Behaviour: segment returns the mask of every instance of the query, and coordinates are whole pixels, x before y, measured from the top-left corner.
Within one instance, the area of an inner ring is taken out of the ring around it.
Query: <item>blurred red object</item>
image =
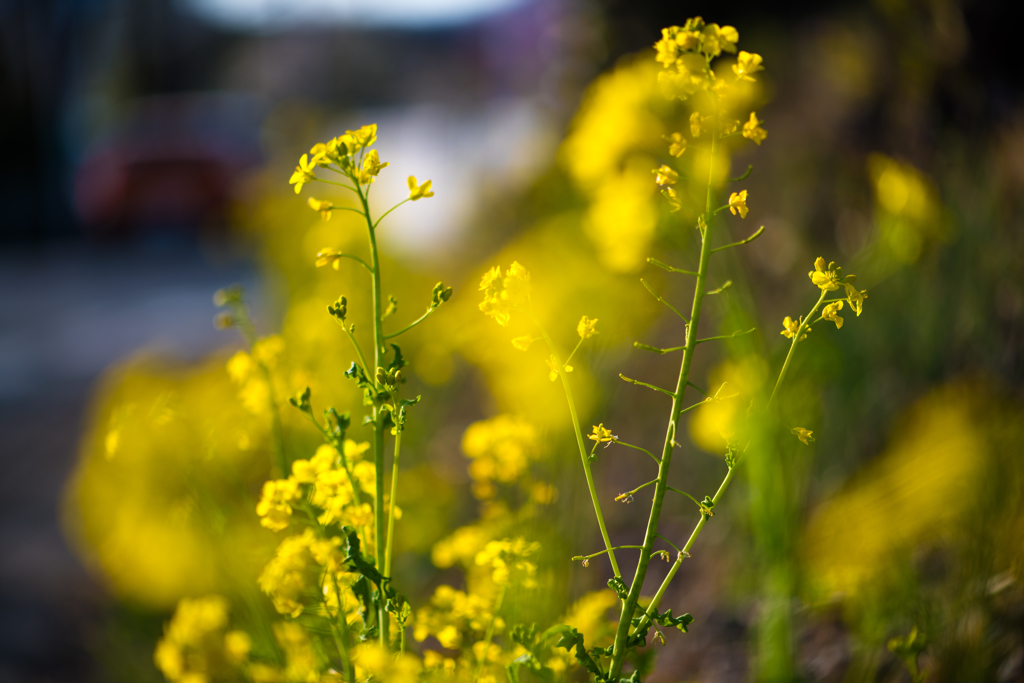
[[[80,164],[74,180],[74,199],[77,212],[91,233],[98,237],[120,237],[155,231],[216,232],[224,229],[232,192],[240,175],[259,162],[260,106],[247,98],[217,94],[213,95],[164,95],[140,101],[110,137],[92,148]]]

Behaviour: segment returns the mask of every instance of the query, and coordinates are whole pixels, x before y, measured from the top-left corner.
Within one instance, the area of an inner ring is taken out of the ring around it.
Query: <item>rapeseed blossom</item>
[[[728,202],[729,211],[734,215],[739,214],[741,218],[745,218],[749,210],[746,202],[748,193],[746,189],[739,192],[733,192],[730,196]]]
[[[491,269],[482,277],[479,290],[485,292],[484,299],[479,306],[480,310],[495,319],[499,325],[506,326],[510,319],[510,312],[524,310],[529,306],[531,288],[529,272],[517,262],[513,262],[509,268],[507,273],[503,278],[500,267],[496,266]]]

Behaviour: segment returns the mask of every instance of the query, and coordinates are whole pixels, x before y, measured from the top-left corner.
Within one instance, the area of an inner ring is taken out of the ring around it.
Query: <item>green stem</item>
[[[685,558],[689,556],[689,552],[707,521],[708,517],[702,514],[697,524],[683,549],[678,552],[676,559],[662,583],[659,587],[646,612],[637,626],[632,632],[634,633],[645,628],[655,614],[667,588]],[[719,500],[731,482],[735,472],[735,466],[729,469],[729,471],[712,499],[716,506]]]
[[[431,307],[419,318],[410,324],[398,331],[390,334],[386,334],[384,338],[388,339],[396,337],[411,329],[420,323],[436,310],[437,308]]]
[[[367,373],[372,382],[377,368],[383,367],[384,357],[383,309],[382,304],[380,268],[375,232],[375,226],[371,218],[366,194],[361,187],[357,185],[357,193],[366,216],[372,271],[372,293],[374,321],[373,337],[374,341],[374,374]],[[375,408],[373,418],[374,432],[374,460],[376,473],[375,518],[376,563],[380,571],[384,568],[386,560],[386,547],[385,531],[386,519],[384,507],[384,473],[385,468],[384,447],[384,412]],[[389,626],[389,617],[382,595],[378,616],[380,646],[386,651],[390,651]]]
[[[810,324],[810,319],[822,304],[827,294],[827,290],[822,290],[819,299],[809,313],[803,319],[792,339],[791,345],[768,403],[769,407],[770,406],[783,382],[796,348],[800,340],[806,329]]]
[[[373,223],[373,227],[376,228],[384,218],[388,215],[393,211],[410,200],[411,199],[407,198],[394,206],[383,214]]]
[[[360,346],[354,336],[345,325],[343,321],[337,319],[332,316],[332,317],[342,328],[350,340],[356,352],[364,373],[369,379],[373,377],[367,365]]]
[[[686,387],[689,382],[689,374],[695,350],[711,250],[710,244],[713,227],[712,212],[714,159],[717,143],[717,135],[712,133],[711,148],[704,220],[705,224],[690,319],[686,332],[686,343],[671,407],[655,491],[643,546],[632,583],[622,609],[615,637],[608,677],[612,681],[619,681],[627,650],[626,644],[629,634],[631,620],[641,593],[657,535],[658,524],[667,487],[667,479],[673,453],[673,448]]]
[[[390,499],[388,507],[387,544],[385,555],[384,575],[389,577],[391,576],[393,536],[395,513],[395,502],[397,499],[397,494],[398,468],[401,444],[401,440],[402,430],[398,429],[395,441],[394,457],[391,474],[392,477],[391,482]]]
[[[601,508],[590,464],[590,460],[587,453],[573,396],[563,364],[558,358],[557,352],[553,342],[539,321],[534,316],[534,321],[540,331],[552,354],[566,396],[584,471],[593,505],[603,540],[608,553],[614,576],[619,577],[621,573],[610,540]]]

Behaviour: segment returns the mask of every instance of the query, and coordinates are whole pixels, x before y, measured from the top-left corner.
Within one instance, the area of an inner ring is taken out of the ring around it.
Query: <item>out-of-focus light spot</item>
[[[189,9],[212,23],[239,29],[266,31],[284,30],[300,26],[350,25],[365,26],[434,27],[467,23],[497,12],[522,4],[522,0],[395,0],[181,0]]]

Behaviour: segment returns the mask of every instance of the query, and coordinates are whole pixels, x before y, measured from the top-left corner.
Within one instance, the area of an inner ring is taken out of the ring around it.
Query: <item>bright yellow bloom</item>
[[[682,156],[686,149],[687,143],[686,139],[680,132],[675,132],[668,136],[664,136],[664,139],[670,143],[669,150],[670,155],[677,158]]]
[[[315,267],[321,267],[326,265],[330,265],[336,270],[338,270],[340,265],[340,261],[343,256],[344,252],[335,249],[325,248],[319,251],[316,256]]]
[[[742,136],[753,141],[759,146],[764,139],[768,136],[766,130],[760,126],[760,121],[758,120],[755,112],[751,112],[749,120],[743,125]]]
[[[228,601],[217,594],[193,599],[185,598],[180,601],[172,618],[166,627],[164,636],[158,643],[154,653],[154,662],[168,680],[186,683],[209,680],[212,668],[218,668],[225,657],[232,659],[238,652],[240,643],[221,639],[221,634],[228,624]],[[249,650],[244,650],[241,659],[246,657]]]
[[[527,470],[530,462],[536,459],[540,453],[535,428],[523,418],[502,414],[490,419],[475,422],[466,429],[462,441],[463,452],[471,459],[469,473],[475,482],[484,483],[495,481],[514,484]]]
[[[550,370],[549,375],[549,380],[553,382],[559,377],[558,368],[558,364],[553,354],[550,358],[545,360]],[[567,374],[573,372],[573,367],[569,365],[564,365],[564,370]]]
[[[584,315],[578,324],[577,329],[579,335],[583,340],[597,334],[596,327],[597,319],[591,319]]]
[[[667,68],[674,65],[680,53],[680,45],[676,39],[676,35],[679,30],[679,27],[662,28],[662,39],[657,42],[654,46],[657,52],[656,60]]]
[[[719,27],[717,24],[712,23],[705,26],[702,32],[702,44],[701,51],[710,56],[715,57],[724,52],[734,53],[736,50],[736,44],[739,39],[738,32],[734,27],[730,26]]]
[[[728,205],[730,212],[734,215],[739,214],[741,218],[745,218],[749,210],[749,209],[746,203],[748,193],[747,190],[743,190],[738,193],[734,192],[729,197]]]
[[[288,182],[295,185],[295,193],[299,194],[304,184],[313,181],[315,177],[316,162],[309,162],[308,155],[304,154],[300,159],[299,164]]]
[[[610,429],[604,427],[602,422],[600,424],[592,427],[592,433],[588,435],[588,439],[593,440],[598,443],[604,443],[609,444],[615,441],[618,438],[610,432]]]
[[[345,135],[341,137],[341,141],[345,143],[348,149],[348,154],[353,154],[366,147],[373,145],[377,138],[377,124],[370,124],[362,126],[358,131],[346,131]]]
[[[311,209],[320,213],[323,220],[326,221],[330,220],[332,212],[333,203],[327,200],[318,200],[312,197],[310,197],[307,202]]]
[[[740,51],[737,59],[737,63],[732,66],[732,70],[740,80],[754,81],[752,74],[763,70],[763,60],[761,56],[757,54],[744,51]]]
[[[664,187],[676,184],[678,181],[678,173],[666,165],[662,165],[658,168],[651,171],[656,175],[655,183],[660,187]]]
[[[513,338],[512,343],[515,348],[521,351],[527,351],[535,339],[528,335]]]
[[[835,269],[835,262],[829,262],[827,265],[823,257],[818,257],[814,263],[815,270],[808,273],[811,280],[820,289],[826,291],[835,291],[839,288],[841,273]]]
[[[422,185],[418,185],[415,176],[408,176],[408,186],[410,193],[408,198],[412,201],[416,201],[422,198],[429,198],[434,196],[434,194],[431,190],[432,181],[430,180],[425,181]]]
[[[804,428],[792,428],[791,432],[798,437],[798,439],[806,445],[810,445],[810,443],[816,441],[812,436],[813,432]]]
[[[356,181],[360,184],[369,184],[375,181],[381,170],[390,164],[387,162],[381,163],[379,157],[377,150],[372,150],[364,157],[362,169],[355,174]]]
[[[842,327],[843,323],[843,318],[837,314],[843,307],[843,301],[838,301],[826,305],[823,310],[822,315],[822,319],[835,323],[838,329]]]
[[[784,336],[788,338],[793,338],[800,326],[800,322],[792,319],[788,316],[786,316],[783,322],[784,328],[781,333]],[[806,338],[806,332],[801,336],[800,341]]]

